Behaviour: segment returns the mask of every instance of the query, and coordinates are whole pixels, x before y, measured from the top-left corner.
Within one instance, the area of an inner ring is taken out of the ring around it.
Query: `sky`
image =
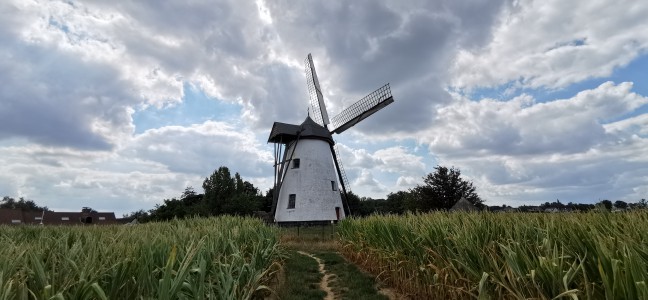
[[[24,197],[55,210],[75,211],[85,206],[121,214],[141,209],[149,210],[166,199],[180,196],[188,185],[201,194],[203,180],[220,166],[226,166],[265,192],[273,183],[273,145],[266,142],[273,122],[299,124],[307,117],[308,99],[303,62],[309,52],[313,57],[330,117],[387,82],[396,102],[335,137],[352,190],[361,197],[384,198],[390,193],[413,188],[438,165],[459,168],[488,205],[532,205],[551,201],[593,203],[605,199],[633,202],[648,197],[648,22],[648,1],[481,0],[467,1],[444,0],[434,1],[365,0],[347,1],[202,1],[4,0],[0,6],[0,196]]]

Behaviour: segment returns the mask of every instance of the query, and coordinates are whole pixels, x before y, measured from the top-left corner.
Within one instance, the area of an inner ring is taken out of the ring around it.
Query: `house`
[[[451,211],[478,211],[479,209],[463,197],[456,202],[450,210]]]
[[[22,224],[31,225],[99,225],[120,224],[115,217],[114,212],[99,212],[86,208],[79,212],[64,212],[42,211],[29,211],[18,209],[0,209],[0,225],[20,225]]]

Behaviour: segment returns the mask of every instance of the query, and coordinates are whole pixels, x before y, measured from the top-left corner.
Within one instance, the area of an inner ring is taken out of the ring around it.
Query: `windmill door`
[[[340,207],[335,207],[336,214],[337,220],[338,222],[340,219]]]

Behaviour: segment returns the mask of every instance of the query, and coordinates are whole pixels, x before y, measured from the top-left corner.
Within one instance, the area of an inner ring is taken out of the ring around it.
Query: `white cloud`
[[[409,153],[408,150],[403,147],[397,146],[399,147],[392,147],[379,150],[374,153],[374,156],[383,163],[377,167],[379,169],[386,172],[404,174],[417,174],[425,171],[425,165],[422,161],[422,157]]]
[[[253,132],[247,129],[238,128],[224,122],[207,121],[207,122],[186,127],[178,126],[170,126],[148,130],[142,134],[134,137],[133,143],[123,150],[124,156],[132,156],[160,163],[168,167],[169,171],[207,176],[220,166],[226,166],[237,172],[250,176],[259,176],[267,173],[272,164],[272,155],[267,146],[258,143]]]
[[[605,130],[604,123],[629,113],[648,102],[648,98],[631,92],[632,84],[627,82],[618,84],[607,82],[594,89],[583,91],[572,98],[537,104],[531,96],[523,95],[506,102],[487,99],[476,101],[460,98],[454,104],[441,108],[437,114],[436,126],[429,129],[427,133],[418,138],[429,145],[431,151],[450,156],[463,156],[469,154],[481,154],[529,155],[547,153],[582,153],[603,144],[614,143],[619,139]]]
[[[633,117],[629,118],[619,121],[613,123],[605,124],[604,127],[606,131],[611,134],[616,134],[620,135],[627,134],[642,136],[645,138],[648,134],[648,114],[643,114]]]
[[[386,187],[374,178],[371,172],[367,170],[362,170],[360,174],[352,183],[353,186],[357,186],[363,191],[367,192],[371,194],[386,194],[388,191]]]
[[[401,189],[409,189],[414,187],[417,185],[422,183],[420,179],[410,176],[399,176],[395,185]]]
[[[351,189],[358,194],[374,198],[384,198],[388,193],[415,186],[418,181],[414,178],[419,178],[425,174],[426,170],[426,166],[423,161],[423,157],[413,154],[407,148],[399,146],[380,149],[372,153],[365,149],[354,149],[342,144],[338,144],[339,153],[348,178],[351,182]]]
[[[486,47],[460,50],[454,64],[452,85],[463,88],[482,87],[492,87],[513,81],[518,87],[547,88],[552,89],[559,88],[588,79],[609,76],[613,70],[626,65],[641,54],[648,52],[648,21],[645,17],[648,12],[648,4],[635,1],[562,1],[558,0],[544,1],[523,0],[517,1],[500,16],[499,25],[493,30],[493,38]]]
[[[558,198],[563,201],[590,202],[600,199],[626,199],[633,202],[643,197],[638,187],[643,185],[648,174],[648,158],[645,154],[648,142],[642,126],[646,121],[645,114],[611,123],[606,122],[623,116],[648,103],[648,99],[631,91],[632,83],[615,84],[607,82],[594,89],[583,91],[571,98],[536,104],[530,96],[522,96],[506,102],[490,100],[473,101],[458,99],[454,105],[446,107],[439,114],[439,126],[432,129],[421,138],[429,144],[432,151],[439,156],[441,164],[457,166],[476,182],[480,193],[492,203],[508,203],[535,201],[543,202]]]
[[[32,144],[19,147],[8,147],[0,148],[0,171],[11,179],[3,182],[9,186],[1,189],[5,195],[32,199],[41,205],[45,205],[56,209],[79,209],[83,206],[89,206],[96,209],[123,212],[137,208],[150,208],[162,199],[176,196],[184,188],[184,184],[200,180],[199,176],[170,173],[165,166],[136,158],[119,157],[112,154],[55,148],[48,148]]]

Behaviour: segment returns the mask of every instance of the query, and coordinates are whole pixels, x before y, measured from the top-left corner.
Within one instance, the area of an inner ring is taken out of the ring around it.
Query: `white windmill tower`
[[[327,223],[344,219],[348,210],[338,188],[340,182],[346,199],[348,183],[332,137],[333,133],[339,134],[386,106],[394,102],[389,85],[387,84],[358,101],[333,118],[330,123],[311,54],[309,54],[305,62],[305,69],[310,97],[310,114],[302,124],[298,125],[274,122],[268,141],[274,143],[275,173],[272,214],[276,223]]]

